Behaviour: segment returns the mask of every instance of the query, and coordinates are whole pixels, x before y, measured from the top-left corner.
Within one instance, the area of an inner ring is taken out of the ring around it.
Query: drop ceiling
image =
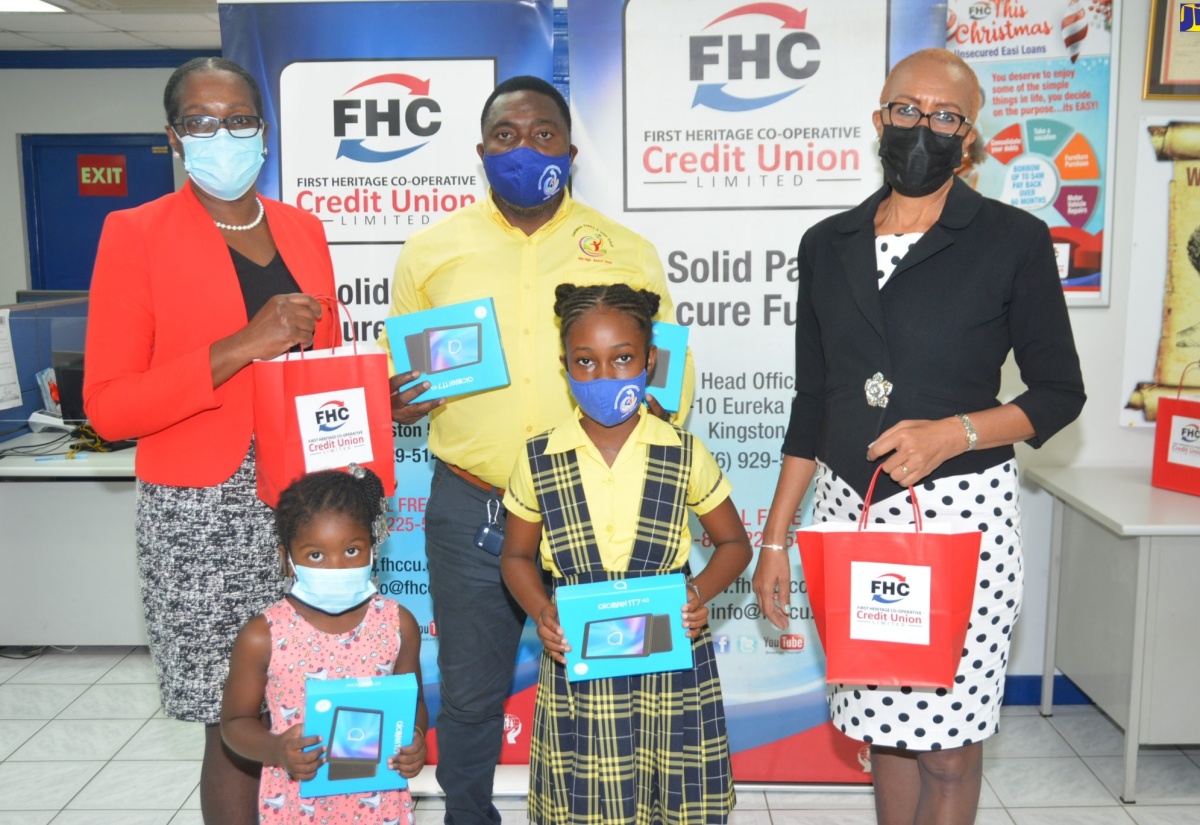
[[[0,13],[0,50],[76,50],[219,49],[220,41],[217,0],[48,0],[65,11],[61,14]]]

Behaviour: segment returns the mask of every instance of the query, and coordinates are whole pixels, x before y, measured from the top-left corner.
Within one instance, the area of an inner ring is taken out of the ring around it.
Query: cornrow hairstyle
[[[251,93],[256,114],[261,117],[263,113],[263,105],[261,91],[253,76],[244,68],[230,60],[219,57],[199,57],[188,61],[176,69],[168,79],[164,92],[163,103],[168,125],[173,124],[178,120],[181,100],[183,81],[193,74],[212,71],[222,71],[234,74],[244,82]]]
[[[580,286],[564,283],[556,287],[554,312],[561,320],[561,339],[564,349],[569,331],[576,321],[586,313],[599,308],[606,308],[626,314],[636,321],[644,335],[648,354],[653,338],[653,319],[660,306],[661,296],[648,290],[635,290],[623,283],[604,285]]]
[[[311,523],[320,513],[330,511],[345,514],[370,531],[373,548],[382,540],[380,523],[383,511],[384,491],[382,482],[375,473],[365,467],[353,467],[350,472],[339,470],[318,471],[304,476],[291,484],[281,493],[275,512],[275,522],[279,543],[289,550],[299,530]]]
[[[481,131],[486,131],[489,113],[495,100],[502,95],[519,91],[531,91],[547,96],[553,101],[563,118],[569,134],[571,127],[571,117],[568,105],[562,93],[554,86],[541,78],[529,75],[522,75],[509,78],[497,85],[485,102],[481,114]]]

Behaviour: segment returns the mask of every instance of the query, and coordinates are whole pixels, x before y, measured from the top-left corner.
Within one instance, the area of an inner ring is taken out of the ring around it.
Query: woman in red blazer
[[[335,293],[332,265],[321,222],[307,213],[256,194],[254,183],[265,156],[261,96],[254,79],[240,66],[219,58],[198,58],[177,69],[164,93],[169,142],[191,178],[181,191],[136,208],[109,215],[101,238],[92,282],[86,358],[85,405],[90,422],[107,439],[137,438],[137,536],[139,569],[147,626],[165,713],[175,718],[206,723],[206,744],[201,783],[201,803],[206,823],[256,823],[258,768],[230,754],[220,742],[219,709],[232,640],[243,623],[283,595],[271,510],[257,499],[252,438],[253,360],[274,358],[298,346],[330,346],[339,339],[336,321],[311,297]]]

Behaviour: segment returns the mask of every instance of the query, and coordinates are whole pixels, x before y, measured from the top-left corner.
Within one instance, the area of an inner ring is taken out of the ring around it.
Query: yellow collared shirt
[[[608,466],[579,423],[581,415],[579,409],[549,435],[547,454],[576,451],[581,479],[604,569],[611,571],[628,569],[645,480],[645,467],[651,445],[680,445],[679,435],[670,425],[647,412],[644,407],[639,409],[640,421],[623,446],[612,466]],[[688,507],[699,516],[710,512],[729,497],[732,487],[700,439],[693,437],[692,464],[686,499]],[[523,450],[513,469],[504,498],[504,504],[510,515],[532,522],[542,521],[528,460]],[[679,569],[687,560],[692,543],[686,510],[681,510],[681,546],[675,569]],[[544,533],[540,548],[543,566],[557,577],[561,574],[554,564]]]
[[[505,388],[452,398],[431,414],[429,445],[433,454],[502,489],[527,438],[549,429],[569,415],[572,405],[562,362],[558,320],[553,311],[555,287],[564,282],[585,285],[624,282],[634,288],[651,290],[662,297],[657,319],[674,322],[674,312],[660,258],[649,241],[564,193],[563,203],[551,219],[531,235],[509,225],[490,197],[466,207],[408,239],[396,265],[389,315],[397,315],[489,297],[493,299],[511,383]],[[694,374],[689,353],[678,420],[685,418],[692,400]],[[386,336],[381,335],[378,343],[386,348]]]

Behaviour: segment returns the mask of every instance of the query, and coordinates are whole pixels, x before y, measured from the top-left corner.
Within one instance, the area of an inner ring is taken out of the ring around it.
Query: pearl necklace
[[[265,209],[261,199],[255,198],[258,205],[258,212],[257,216],[251,223],[244,225],[235,225],[227,224],[214,220],[215,225],[221,230],[232,231],[245,231],[253,229],[261,223],[265,214]]]

